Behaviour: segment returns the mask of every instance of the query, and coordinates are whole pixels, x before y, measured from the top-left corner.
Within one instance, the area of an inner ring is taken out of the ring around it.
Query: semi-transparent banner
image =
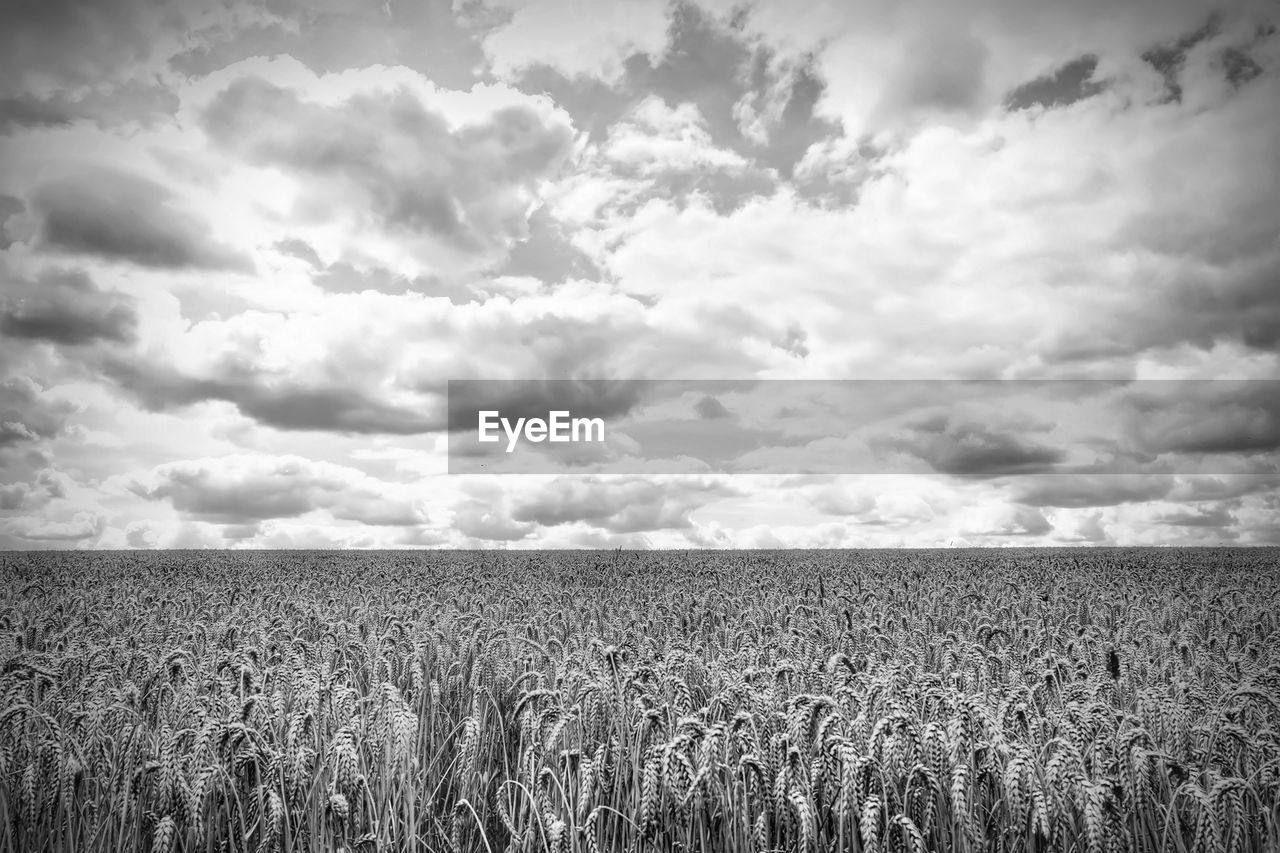
[[[1275,474],[1280,443],[1280,380],[449,380],[448,385],[448,465],[450,474],[685,474],[938,474],[977,479],[1034,474]]]

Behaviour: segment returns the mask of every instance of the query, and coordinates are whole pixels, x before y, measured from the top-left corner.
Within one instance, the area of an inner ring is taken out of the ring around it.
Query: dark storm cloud
[[[648,479],[599,481],[574,479],[557,480],[532,494],[514,499],[511,517],[515,522],[526,522],[548,527],[579,522],[615,533],[634,533],[657,530],[687,528],[691,526],[690,513],[711,500],[729,494],[729,489],[715,482],[695,481],[654,482]]]
[[[65,345],[78,345],[101,341],[126,342],[132,340],[137,322],[137,316],[131,299],[125,296],[100,290],[84,272],[69,270],[47,270],[32,280],[9,278],[4,295],[0,296],[0,333],[16,338],[43,340]]]
[[[236,406],[241,413],[267,426],[285,430],[322,431],[361,434],[419,434],[444,428],[444,420],[439,408],[400,406],[378,399],[354,383],[338,382],[306,384],[295,380],[279,378],[239,363],[221,364],[214,376],[188,376],[166,366],[113,356],[103,362],[104,375],[131,393],[143,407],[153,411],[164,411],[206,401],[224,401]]]
[[[1106,84],[1092,80],[1099,59],[1093,55],[1085,55],[1063,65],[1052,72],[1015,88],[1004,98],[1005,109],[1016,111],[1036,106],[1048,108],[1070,105],[1102,92]]]
[[[177,206],[170,191],[140,175],[103,167],[85,166],[37,186],[30,196],[31,206],[40,221],[37,245],[40,249],[126,261],[145,267],[169,269],[250,270],[250,260],[211,240],[207,223]]]
[[[148,482],[136,481],[129,487],[135,493],[150,500],[166,500],[189,519],[236,525],[250,525],[267,519],[294,518],[318,509],[326,510],[336,518],[376,525],[398,526],[423,524],[422,514],[407,501],[387,499],[378,492],[380,484],[351,469],[292,456],[280,457],[239,456],[222,459],[192,460],[161,465]]]
[[[1138,503],[1164,498],[1173,490],[1175,483],[1172,477],[1164,475],[1096,475],[1072,474],[1034,477],[1027,482],[1019,482],[1012,493],[1012,500],[1029,506],[1044,507],[1078,508],[1112,506],[1129,503]]]
[[[60,432],[75,407],[64,401],[51,399],[43,387],[32,379],[22,376],[13,376],[0,380],[0,449],[24,442],[53,437]]]
[[[646,399],[651,384],[640,380],[498,380],[452,381],[447,383],[448,398],[449,428],[451,432],[475,431],[480,410],[494,410],[513,423],[518,418],[547,418],[549,411],[570,411],[574,417],[599,418],[608,420],[625,416]]]
[[[522,106],[504,107],[483,121],[451,129],[442,114],[429,109],[409,90],[355,95],[336,108],[304,100],[297,93],[256,78],[245,78],[219,93],[203,114],[202,125],[216,143],[256,164],[281,167],[301,175],[310,207],[323,209],[339,202],[366,211],[378,225],[404,235],[432,234],[453,248],[475,253],[501,248],[526,237],[529,200],[539,181],[550,176],[569,157],[573,130]]]
[[[1057,449],[1033,443],[1016,435],[994,431],[981,424],[953,421],[945,416],[925,419],[909,425],[904,435],[879,438],[876,443],[883,447],[912,455],[926,462],[937,472],[963,478],[975,479],[1045,472],[1064,459],[1064,453]]]

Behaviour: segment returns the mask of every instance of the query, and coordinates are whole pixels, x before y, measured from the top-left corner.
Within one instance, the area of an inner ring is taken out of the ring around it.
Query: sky
[[[874,0],[734,3],[729,0],[496,0],[191,2],[16,0],[0,11],[0,548],[654,548],[1280,544],[1280,527],[1280,285],[1280,3],[1188,0]],[[568,380],[741,380],[773,391],[661,395],[640,418],[637,399],[604,401],[626,420],[618,464],[514,474],[449,473],[448,380]],[[852,449],[849,412],[798,392],[810,380],[879,380],[890,397],[910,379],[946,389],[971,380],[1064,380],[1043,405],[931,396]],[[1093,461],[1063,468],[1084,447]],[[849,461],[816,472],[812,460]]]

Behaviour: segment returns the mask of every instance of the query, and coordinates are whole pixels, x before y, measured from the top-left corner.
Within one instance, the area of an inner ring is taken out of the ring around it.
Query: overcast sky
[[[1208,386],[1160,410],[1133,403],[1114,423],[1128,438],[1122,460],[1094,473],[1055,474],[1039,464],[1068,458],[1053,406],[991,420],[945,406],[880,438],[920,464],[869,476],[822,476],[786,469],[786,428],[731,395],[698,397],[699,442],[716,447],[716,424],[747,416],[762,474],[448,476],[442,396],[446,379],[1272,379],[1280,374],[1280,12],[1276,2],[1179,0],[863,0],[859,2],[515,0],[158,3],[147,0],[19,0],[0,15],[0,547],[678,547],[1280,543],[1280,400],[1263,385],[1239,393]],[[844,440],[840,418],[827,418],[832,443]]]

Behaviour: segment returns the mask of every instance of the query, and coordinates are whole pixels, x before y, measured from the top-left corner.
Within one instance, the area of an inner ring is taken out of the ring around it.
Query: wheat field
[[[3,663],[0,726],[0,853],[16,851],[716,851],[1251,851],[1280,849],[1280,555],[1273,549],[1029,551],[321,553],[317,551],[5,554],[0,592]]]

